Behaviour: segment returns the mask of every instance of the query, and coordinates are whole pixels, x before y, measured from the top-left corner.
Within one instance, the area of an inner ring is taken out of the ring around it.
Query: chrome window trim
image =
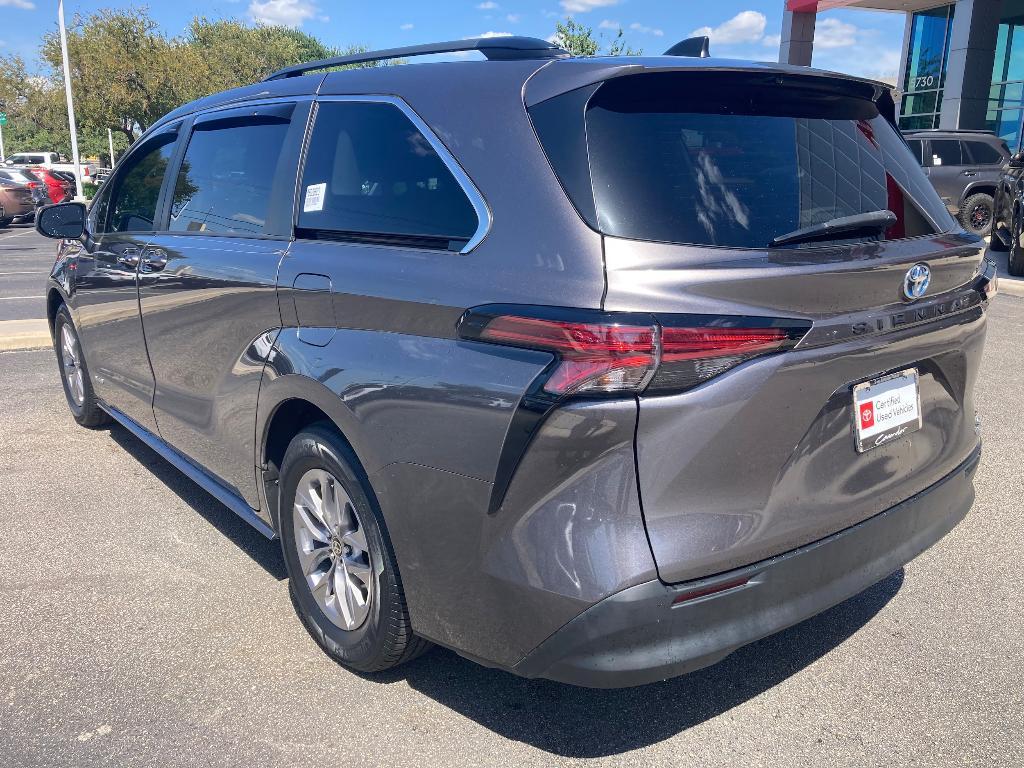
[[[360,94],[358,95],[325,95],[316,97],[316,103],[345,102],[380,103],[390,104],[402,112],[427,140],[460,186],[470,202],[478,218],[478,227],[459,254],[467,254],[474,250],[483,240],[491,228],[492,220],[491,211],[482,195],[456,159],[420,116],[401,98],[388,95]],[[305,152],[315,127],[314,117],[312,129],[307,137]],[[299,176],[304,169],[305,156],[303,156],[303,164]]]

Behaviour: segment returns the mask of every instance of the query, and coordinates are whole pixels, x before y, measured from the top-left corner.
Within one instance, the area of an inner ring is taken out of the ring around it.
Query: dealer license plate
[[[855,385],[853,392],[857,451],[863,452],[901,438],[921,428],[922,423],[918,372],[915,367],[871,381]]]

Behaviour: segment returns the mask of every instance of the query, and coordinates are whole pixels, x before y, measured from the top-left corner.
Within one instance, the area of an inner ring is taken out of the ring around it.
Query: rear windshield
[[[743,248],[766,248],[775,237],[838,218],[891,209],[897,222],[881,233],[864,231],[833,236],[830,242],[915,237],[953,229],[953,221],[904,142],[870,100],[821,88],[766,84],[762,77],[756,85],[728,73],[704,73],[699,76],[659,73],[616,78],[601,85],[586,102],[585,123],[590,189],[570,179],[581,174],[569,158],[556,158],[566,141],[544,140],[553,110],[542,110],[535,124],[551,160],[582,215],[605,234],[634,239]],[[821,245],[822,237],[793,247]]]

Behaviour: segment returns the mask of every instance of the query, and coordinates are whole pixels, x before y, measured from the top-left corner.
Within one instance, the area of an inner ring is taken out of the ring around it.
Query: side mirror
[[[1018,152],[1011,156],[1009,163],[1009,167],[1014,168],[1024,168],[1024,152]]]
[[[36,218],[36,230],[45,237],[57,239],[80,239],[85,232],[86,208],[83,203],[75,202],[68,202],[43,207],[38,212]]]

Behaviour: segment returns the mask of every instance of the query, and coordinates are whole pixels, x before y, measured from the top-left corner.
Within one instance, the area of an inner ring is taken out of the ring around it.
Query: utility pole
[[[73,101],[68,52],[64,15],[63,0],[58,0],[58,20],[62,57],[65,89],[72,151],[72,158],[75,170],[76,195],[79,200],[84,199],[80,158],[78,149],[76,124]]]
[[[113,169],[115,161],[114,154],[114,150],[112,138],[112,131],[108,126],[108,140],[110,163],[110,168]]]

